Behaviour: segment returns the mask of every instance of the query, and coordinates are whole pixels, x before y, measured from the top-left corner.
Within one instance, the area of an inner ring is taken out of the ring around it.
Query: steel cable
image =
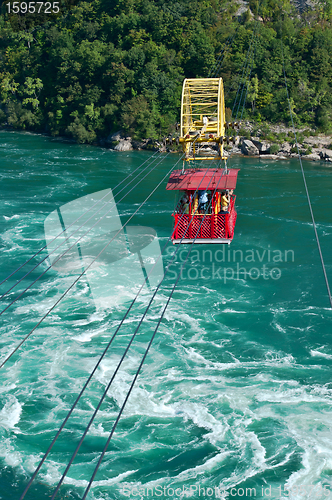
[[[305,174],[300,153],[297,138],[290,101],[287,82],[285,69],[284,54],[283,42],[281,37],[282,54],[283,72],[286,91],[289,109],[293,131],[296,143],[297,150],[304,184],[308,203],[314,230],[316,240],[319,254],[324,277],[330,304],[332,309],[332,298],[330,288],[323,256],[320,244],[320,242],[317,230],[309,192],[307,185]]]
[[[99,209],[72,233],[67,237],[45,257],[38,263],[29,271],[22,277],[11,287],[4,293],[0,297],[1,301],[6,295],[29,275],[51,255],[59,248],[65,243],[90,220],[95,217],[95,215],[108,205],[109,202],[105,202]],[[59,260],[81,239],[99,222],[115,207],[116,207],[116,203],[114,203],[109,211],[104,214],[100,219],[69,248],[53,263],[53,265]],[[118,195],[125,189],[145,171],[151,166],[154,161],[158,159],[157,157],[146,167],[141,171],[125,186],[115,195]],[[137,184],[133,188],[126,193],[118,202],[122,201],[136,186]],[[76,221],[75,221],[67,227],[61,234],[67,231]],[[46,245],[43,248],[47,247],[53,241],[60,235],[58,235]],[[17,298],[18,298],[30,288],[28,286]],[[97,202],[97,203],[103,199],[110,195],[109,191],[102,199]],[[40,277],[46,273],[52,266],[49,266],[47,269]],[[81,217],[90,211],[88,209]],[[39,278],[30,285],[31,286],[36,282]],[[17,300],[15,299],[8,307]],[[4,309],[0,314],[1,315],[6,309]],[[165,155],[163,159],[167,157],[169,155]],[[164,155],[160,154],[159,158]]]
[[[165,305],[161,315],[158,320],[157,325],[149,342],[139,366],[119,412],[103,450],[97,463],[88,485],[81,500],[85,500],[93,482],[106,451],[120,419],[138,376],[141,369],[163,318],[179,280],[183,269],[187,262],[201,228],[211,204],[213,197],[218,189],[221,178],[220,178],[216,187],[214,190],[211,200],[206,208],[204,216],[198,228],[194,239],[190,246],[190,248],[178,274],[177,278]],[[134,336],[139,328],[162,282],[160,282],[136,330]],[[116,374],[113,374],[112,378],[104,393],[103,398],[105,397]],[[54,494],[50,500],[54,500],[55,494]]]
[[[255,36],[255,41],[253,51],[253,56],[251,64],[249,76],[247,82],[245,95],[244,99],[244,103],[246,102],[251,75],[255,58],[256,48],[257,43],[257,39]],[[244,106],[243,105],[240,119],[241,122],[242,118],[244,110]],[[256,37],[259,31],[259,24],[258,26],[256,35]]]
[[[160,287],[165,278],[166,275],[175,258],[177,253],[181,249],[180,245],[182,241],[185,237],[186,233],[189,228],[189,223],[184,235],[181,239],[180,243],[171,261],[167,266],[163,277],[157,286],[143,315],[140,320],[138,325],[129,342],[122,356],[112,377],[103,394],[77,446],[51,498],[51,500],[55,500],[54,499],[75,457],[78,452],[89,429],[95,417],[98,412],[103,401],[129,349],[137,334]],[[209,170],[208,168],[204,176],[201,181],[196,191],[198,191],[200,186]],[[122,325],[124,320],[123,320],[117,329],[116,334]],[[196,209],[193,215],[195,215],[197,209]],[[209,183],[212,182],[212,178]],[[214,173],[216,172],[217,168]]]
[[[53,446],[60,434],[77,404],[79,400],[83,394],[86,388],[112,343],[114,339],[128,315],[130,311],[137,299],[149,277],[152,274],[153,270],[168,244],[171,238],[171,235],[167,241],[153,266],[144,280],[140,288],[121,321],[108,344],[102,354],[78,396],[62,424],[48,449],[42,459],[29,482],[25,490],[20,498],[22,500],[30,487],[34,479],[38,473],[41,467],[51,450]],[[194,194],[197,192],[205,176],[210,168],[209,168],[205,174]],[[174,230],[180,222],[184,214],[182,214],[180,219],[176,225]],[[181,161],[183,157],[182,156],[174,166]],[[180,245],[175,253],[176,254],[180,247]],[[74,453],[76,454],[78,450]],[[129,348],[126,350],[126,353]],[[71,462],[68,465],[70,466]],[[87,427],[86,433],[88,429]]]
[[[256,26],[255,26],[253,31],[251,39],[247,53],[245,61],[243,67],[243,69],[239,84],[237,90],[236,96],[234,100],[232,111],[232,115],[233,115],[237,102],[238,94],[242,84],[243,77],[247,69],[247,64],[251,50],[252,45],[255,34]],[[258,22],[257,20],[256,23]]]
[[[245,76],[242,85],[241,93],[237,108],[237,112],[236,115],[238,115],[242,100],[243,93],[245,88],[247,89],[248,87],[248,74],[250,66],[250,60],[254,55],[254,50],[256,42],[256,38],[258,30],[258,21],[256,21],[256,25],[253,32],[253,37],[251,43],[249,56],[246,62],[245,72]],[[242,108],[242,113],[244,109],[244,105]],[[247,92],[245,93],[245,97],[246,99]],[[251,74],[251,68],[250,70],[250,76]],[[253,62],[254,58],[253,58],[252,63],[253,65]],[[234,105],[233,108],[234,110]]]
[[[227,49],[231,49],[232,43],[239,28],[239,24],[234,33],[227,40],[223,49],[218,57],[218,58],[213,67],[210,71],[208,78],[212,77],[216,77],[222,66],[227,53]]]

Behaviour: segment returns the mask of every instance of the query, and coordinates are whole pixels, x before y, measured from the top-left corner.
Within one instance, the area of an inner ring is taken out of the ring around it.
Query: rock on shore
[[[133,150],[133,147],[131,137],[124,137],[122,131],[118,131],[118,132],[112,134],[107,137],[106,141],[107,145],[113,149],[117,151],[129,151]]]
[[[259,154],[259,150],[254,144],[251,140],[245,139],[243,139],[241,147],[241,152],[242,150],[243,154],[251,156],[258,156]]]

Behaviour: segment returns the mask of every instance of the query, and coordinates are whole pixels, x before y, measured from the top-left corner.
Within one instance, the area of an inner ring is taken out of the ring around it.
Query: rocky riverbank
[[[301,143],[298,143],[298,150],[295,141],[293,144],[286,141],[280,144],[274,143],[270,143],[269,141],[261,140],[257,137],[253,137],[250,139],[243,137],[239,137],[238,142],[231,148],[226,148],[226,153],[239,154],[250,156],[263,157],[266,159],[285,159],[288,157],[297,158],[299,153],[305,159],[315,161],[323,161],[332,162],[331,138],[323,137],[309,137]]]
[[[321,161],[332,162],[332,137],[317,132],[309,129],[296,129],[297,146],[296,143],[293,128],[280,125],[265,124],[259,127],[255,124],[249,122],[245,122],[240,131],[243,135],[237,136],[232,147],[232,154],[241,154],[249,156],[257,156],[274,159],[283,159],[289,157],[297,158],[299,153],[303,158],[314,161]]]
[[[298,151],[303,158],[314,161],[319,161],[332,162],[332,137],[318,133],[308,129],[296,129],[296,135],[299,149],[297,149],[293,129],[282,125],[277,125],[265,124],[261,126],[248,122],[244,122],[237,134],[230,138],[229,144],[224,147],[225,154],[240,155],[259,157],[266,159],[285,159],[289,157],[294,158],[298,157]],[[164,151],[175,150],[177,146],[170,143],[148,139],[141,141],[136,141],[119,131],[109,136],[103,145],[112,149],[119,151],[129,151],[135,149],[139,150],[144,149],[159,151]],[[209,148],[209,144],[203,145],[202,148]]]

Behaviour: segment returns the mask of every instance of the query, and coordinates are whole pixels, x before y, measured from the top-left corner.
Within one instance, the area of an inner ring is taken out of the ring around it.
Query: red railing
[[[176,213],[172,214],[174,218],[174,230],[172,235],[172,239],[180,239],[184,237],[186,239],[192,239],[196,238],[201,239],[210,239],[223,238],[232,239],[234,234],[234,230],[237,214],[235,208],[235,195],[231,199],[229,210],[230,214],[200,214],[196,213],[195,215]]]

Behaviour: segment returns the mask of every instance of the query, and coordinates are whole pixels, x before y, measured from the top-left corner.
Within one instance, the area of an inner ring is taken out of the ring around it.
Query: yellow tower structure
[[[223,155],[223,143],[225,135],[225,111],[223,83],[222,78],[196,78],[194,79],[185,79],[183,85],[181,107],[181,124],[179,142],[182,143],[186,161],[201,160],[217,160],[226,159]],[[203,156],[197,154],[200,143],[214,143],[218,146],[218,151],[217,155]]]

